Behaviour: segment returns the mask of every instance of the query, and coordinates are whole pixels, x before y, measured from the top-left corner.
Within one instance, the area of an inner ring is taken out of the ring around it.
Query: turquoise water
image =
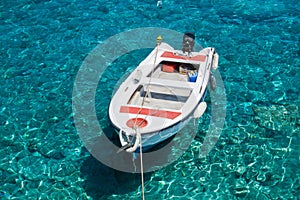
[[[174,163],[164,168],[145,175],[145,199],[296,199],[300,197],[300,113],[300,68],[299,48],[300,34],[300,2],[295,0],[289,1],[270,0],[264,1],[213,1],[163,0],[162,9],[156,7],[156,1],[151,0],[137,1],[114,0],[110,1],[56,0],[1,0],[0,5],[0,54],[0,160],[0,199],[141,199],[141,186],[140,175],[119,172],[107,167],[92,157],[85,148],[74,127],[72,111],[72,88],[77,73],[85,57],[99,44],[111,36],[134,28],[151,27],[160,27],[182,32],[187,30],[196,32],[197,42],[204,46],[214,46],[220,55],[219,69],[225,85],[227,101],[226,123],[217,144],[207,157],[199,159],[199,149],[208,129],[210,118],[210,110],[203,116],[201,129],[187,151]],[[106,70],[99,83],[96,98],[96,108],[100,126],[112,133],[107,116],[107,108],[113,90],[119,79],[149,53],[147,49],[129,53],[115,62],[110,70]]]

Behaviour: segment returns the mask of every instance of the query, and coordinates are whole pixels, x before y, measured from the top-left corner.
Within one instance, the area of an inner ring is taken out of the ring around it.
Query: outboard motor
[[[195,34],[192,32],[186,32],[183,37],[182,49],[183,53],[186,53],[186,51],[189,55],[192,51],[193,53],[193,49],[195,41],[194,42],[195,38]]]

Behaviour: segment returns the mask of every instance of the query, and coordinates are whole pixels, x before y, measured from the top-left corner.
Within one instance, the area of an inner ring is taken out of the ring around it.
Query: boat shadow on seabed
[[[136,190],[141,184],[141,179],[140,174],[141,170],[139,153],[137,153],[135,158],[133,158],[133,154],[125,151],[118,152],[111,148],[111,143],[103,142],[109,140],[114,144],[119,147],[121,146],[117,135],[112,127],[108,127],[103,130],[104,134],[94,139],[94,143],[91,152],[94,156],[89,156],[83,163],[81,169],[81,173],[85,182],[85,186],[86,193],[94,199],[97,199],[114,194],[125,194]],[[161,148],[164,148],[163,154],[160,154],[160,157],[152,156],[151,153],[143,153],[143,168],[146,173],[144,174],[145,182],[150,180],[152,173],[156,168],[159,169],[173,161],[177,158],[174,154],[174,147],[175,145],[177,150],[184,143],[181,137],[185,137],[186,143],[193,139],[193,136],[187,128],[182,130],[174,137],[170,138],[149,151],[154,151]],[[110,166],[109,167],[98,160],[99,156],[102,159],[111,161]],[[116,169],[110,168],[116,165],[120,165],[120,162],[122,166],[120,166]],[[190,138],[186,136],[190,134]],[[119,169],[127,169],[123,171]]]
[[[85,179],[84,183],[84,187],[87,195],[95,199],[102,199],[109,196],[113,194],[125,194],[136,190],[141,184],[140,177],[140,173],[133,173],[123,172],[112,168],[106,165],[101,162],[96,158],[91,155],[82,163],[81,170],[80,168],[82,178]],[[109,134],[102,135],[95,139],[93,151],[103,152],[96,155],[103,156],[107,156],[103,159],[108,159],[112,160],[116,158],[115,154],[117,153],[110,150],[109,146],[105,146],[101,137],[108,137],[113,143],[118,142],[118,139],[114,139],[112,136],[114,132],[113,127],[109,127],[105,129],[104,128],[104,132]],[[123,156],[125,161],[130,163],[125,166],[130,167],[133,169],[132,157],[128,152],[126,157],[124,157],[125,153]],[[145,176],[145,180],[149,180],[151,176],[151,173],[146,173]]]
[[[135,173],[128,173],[119,171],[111,168],[103,164],[97,160],[93,156],[89,156],[82,164],[82,166],[80,170],[82,178],[85,179],[84,184],[84,188],[87,195],[94,199],[107,199],[105,198],[114,194],[125,194],[131,192],[136,191],[139,186],[141,185],[141,181],[140,174]],[[149,180],[151,176],[151,173],[145,173],[145,181]]]

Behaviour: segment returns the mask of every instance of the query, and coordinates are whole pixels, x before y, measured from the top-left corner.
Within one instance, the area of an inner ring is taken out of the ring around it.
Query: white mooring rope
[[[157,39],[155,56],[153,66],[151,70],[151,73],[149,81],[147,87],[146,93],[142,100],[142,103],[140,108],[136,116],[136,121],[135,119],[134,127],[136,131],[136,138],[139,138],[140,148],[140,158],[141,172],[142,190],[142,199],[145,200],[144,187],[144,176],[143,163],[142,146],[142,140],[140,130],[140,123],[141,125],[143,121],[138,124],[137,125],[137,120],[138,116],[143,108],[145,102],[145,98],[149,95],[149,91],[150,85],[154,71],[155,66],[157,58],[158,52],[158,48],[161,43],[162,39],[162,37],[160,36],[158,36]]]
[[[140,140],[140,157],[141,173],[142,189],[142,199],[145,200],[144,187],[144,177],[143,162],[142,147],[142,140]],[[139,127],[137,127],[136,132],[137,135],[139,135],[138,137],[142,138],[141,137],[141,135]]]

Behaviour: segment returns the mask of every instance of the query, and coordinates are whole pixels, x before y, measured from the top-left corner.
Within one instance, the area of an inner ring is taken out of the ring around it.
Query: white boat
[[[119,87],[112,97],[109,107],[109,117],[112,124],[116,129],[118,133],[122,147],[121,148],[129,152],[138,152],[140,148],[144,151],[169,138],[176,134],[191,118],[199,118],[204,112],[206,108],[206,104],[204,100],[209,81],[213,80],[212,75],[211,68],[217,69],[218,63],[218,55],[213,48],[209,47],[203,49],[198,52],[193,52],[194,41],[195,37],[193,33],[185,33],[183,39],[183,46],[182,50],[176,50],[166,43],[161,42],[161,38],[159,36],[157,44],[153,51],[145,58]]]

